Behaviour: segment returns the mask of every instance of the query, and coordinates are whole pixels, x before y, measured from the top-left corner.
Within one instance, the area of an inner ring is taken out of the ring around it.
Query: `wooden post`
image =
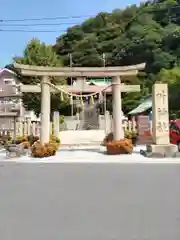
[[[19,125],[19,135],[22,136],[23,136],[23,122],[24,121],[20,120]]]
[[[27,121],[27,135],[31,135],[31,118],[28,118]]]
[[[14,128],[13,139],[15,142],[16,138],[16,117],[14,117],[14,123],[13,121]]]
[[[105,134],[109,134],[107,133],[111,132],[111,117],[109,111],[105,111],[104,116],[104,120],[105,130]]]
[[[38,135],[36,133],[36,123],[34,122],[32,122],[32,135],[34,136]]]
[[[27,132],[28,128],[27,124],[27,120],[25,118],[24,124],[23,135],[26,136],[27,136]]]
[[[53,124],[54,123],[50,122],[50,135],[54,134],[53,133]]]
[[[57,112],[54,112],[53,119],[53,124],[54,128],[53,126],[53,132],[54,136],[58,137],[59,139],[59,133],[60,129],[59,124],[60,126],[59,112],[55,111]]]

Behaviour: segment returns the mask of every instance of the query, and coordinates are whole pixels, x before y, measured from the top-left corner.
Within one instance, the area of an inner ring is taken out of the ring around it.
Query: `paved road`
[[[180,165],[136,164],[48,164],[24,164],[6,163],[0,165],[0,239],[5,240],[96,240],[180,240]]]

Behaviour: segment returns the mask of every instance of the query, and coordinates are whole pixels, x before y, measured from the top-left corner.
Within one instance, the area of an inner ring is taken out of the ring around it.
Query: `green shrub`
[[[60,144],[60,139],[57,137],[53,135],[50,136],[50,141],[55,142]]]
[[[40,139],[39,138],[38,136],[30,135],[27,137],[29,143],[30,143],[31,146],[36,142]]]
[[[60,124],[63,124],[65,120],[65,119],[64,115],[60,115],[59,120]]]

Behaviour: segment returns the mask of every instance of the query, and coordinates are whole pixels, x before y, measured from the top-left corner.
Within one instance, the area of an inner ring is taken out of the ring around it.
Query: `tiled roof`
[[[9,72],[15,75],[16,75],[16,73],[9,69],[5,68],[1,68],[0,70],[0,74],[5,71]]]
[[[139,105],[139,106],[128,113],[130,115],[134,115],[144,112],[149,109],[152,108],[152,98],[151,96],[148,98]]]

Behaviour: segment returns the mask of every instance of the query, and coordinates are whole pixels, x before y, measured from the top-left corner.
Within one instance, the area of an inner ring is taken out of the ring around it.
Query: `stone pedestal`
[[[145,156],[150,157],[176,157],[178,154],[178,149],[177,145],[170,144],[169,133],[169,119],[168,98],[168,88],[167,84],[155,84],[153,85],[152,94],[152,128],[153,144],[149,145],[147,145],[147,149],[145,152],[143,151],[140,152]]]
[[[180,155],[178,151],[177,145],[171,144],[160,144],[162,145],[150,144],[152,145],[147,145],[147,150],[144,152],[145,151],[141,151],[142,155],[146,156],[147,157],[158,158],[171,157],[169,158],[174,157],[179,157]]]

